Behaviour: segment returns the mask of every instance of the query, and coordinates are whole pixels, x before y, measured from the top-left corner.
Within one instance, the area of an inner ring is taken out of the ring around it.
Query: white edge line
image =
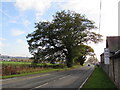
[[[78,90],[80,90],[80,88],[82,88],[84,84],[85,84],[88,79],[88,76],[87,78],[82,84],[79,88]]]
[[[81,89],[86,82],[93,72],[94,71],[94,69],[91,73],[85,80],[82,84],[78,89],[79,90],[80,90],[80,87]]]

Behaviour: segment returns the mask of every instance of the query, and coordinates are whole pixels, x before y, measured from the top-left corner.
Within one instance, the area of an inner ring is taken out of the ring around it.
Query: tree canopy
[[[74,60],[85,63],[84,62],[83,58],[87,55],[94,52],[94,51],[91,47],[86,45],[86,44],[90,42],[97,43],[101,41],[102,41],[102,35],[96,33],[91,30],[96,29],[96,27],[94,24],[94,22],[88,19],[83,15],[80,14],[73,11],[69,11],[62,10],[64,11],[57,12],[56,15],[53,16],[53,20],[51,22],[49,21],[41,21],[37,23],[35,23],[35,26],[36,30],[25,37],[27,37],[27,41],[29,46],[29,50],[32,55],[34,55],[35,59],[35,62],[39,62],[36,60],[49,60],[50,62],[56,60],[65,60],[68,67],[71,67],[73,64]]]

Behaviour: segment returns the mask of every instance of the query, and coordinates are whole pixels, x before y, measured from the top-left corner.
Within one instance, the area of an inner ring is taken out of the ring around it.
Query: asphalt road
[[[13,78],[9,79],[6,79],[2,80],[2,88],[28,88],[29,90],[33,90],[39,88],[76,88],[78,90],[79,87],[80,89],[80,87],[86,79],[92,72],[94,68],[93,66],[84,66],[82,67],[77,69],[66,71],[53,72],[41,74],[30,75],[22,77]]]

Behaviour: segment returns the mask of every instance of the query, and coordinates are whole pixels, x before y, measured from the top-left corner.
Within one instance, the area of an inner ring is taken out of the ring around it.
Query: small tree
[[[76,56],[78,56],[77,61],[81,64],[79,65],[83,65],[85,60],[86,60],[86,56],[89,55],[90,55],[90,56],[94,54],[94,50],[89,46],[85,45],[80,45],[80,50],[79,48],[80,52],[79,50],[79,55]]]
[[[90,63],[94,63],[94,64],[98,62],[98,60],[93,54],[92,56],[88,58],[87,62]]]
[[[97,43],[101,41],[102,40],[101,37],[103,37],[99,34],[95,34],[97,33],[91,31],[92,29],[96,29],[96,28],[93,21],[89,20],[90,19],[85,18],[85,16],[78,13],[74,12],[67,10],[69,11],[65,11],[57,12],[55,16],[53,16],[53,20],[51,22],[47,21],[48,22],[43,22],[35,23],[35,26],[36,30],[32,33],[27,35],[27,41],[29,46],[29,50],[31,54],[38,57],[40,61],[41,60],[66,60],[67,65],[68,67],[72,67],[74,59],[80,57],[81,55],[79,52],[83,52],[79,49],[83,48],[85,49],[87,48],[82,47],[82,45],[84,46],[85,43],[92,42]],[[84,51],[85,55],[89,51],[85,50],[84,49],[85,53]],[[83,57],[84,55],[84,54],[82,55]]]

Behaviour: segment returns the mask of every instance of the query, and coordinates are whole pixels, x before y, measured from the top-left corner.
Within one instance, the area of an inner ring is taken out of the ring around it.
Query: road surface
[[[34,90],[38,88],[76,88],[74,89],[78,90],[79,87],[80,89],[80,87],[86,79],[92,72],[94,68],[94,66],[90,65],[92,66],[84,66],[80,68],[67,71],[52,72],[48,73],[40,74],[30,75],[22,77],[18,77],[9,79],[6,79],[2,80],[2,88],[24,88],[24,89],[26,88],[30,90]]]

